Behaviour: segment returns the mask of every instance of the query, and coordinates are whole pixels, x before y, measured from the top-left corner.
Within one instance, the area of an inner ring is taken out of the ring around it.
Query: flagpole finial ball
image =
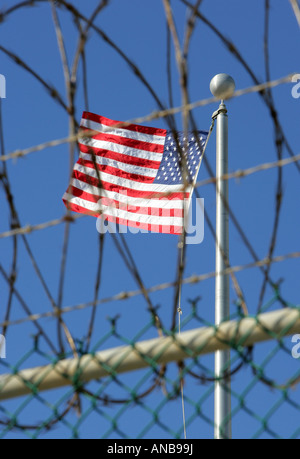
[[[217,98],[223,100],[230,98],[233,94],[235,90],[235,83],[232,77],[227,74],[223,73],[219,74],[218,74],[213,77],[210,83],[210,90],[213,95]]]

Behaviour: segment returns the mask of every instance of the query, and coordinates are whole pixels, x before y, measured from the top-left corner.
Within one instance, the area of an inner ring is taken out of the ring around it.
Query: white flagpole
[[[229,258],[229,240],[228,217],[228,180],[222,180],[221,177],[228,173],[228,123],[227,110],[223,100],[228,98],[233,94],[235,87],[234,81],[228,74],[218,74],[211,80],[210,89],[213,95],[222,100],[218,110],[213,114],[213,118],[217,119],[216,148],[216,269],[215,292],[215,324],[218,325],[229,318],[230,313],[229,274],[220,274],[228,267],[227,263]],[[232,435],[231,430],[231,384],[230,377],[225,375],[230,373],[230,350],[215,352],[215,375],[216,379],[215,386],[215,439],[231,439]]]

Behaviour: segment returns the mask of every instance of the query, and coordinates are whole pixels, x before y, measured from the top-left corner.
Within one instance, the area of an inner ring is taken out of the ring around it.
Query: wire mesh
[[[162,365],[157,362],[163,351],[158,352],[153,359],[141,354],[148,367],[126,375],[119,374],[118,370],[126,356],[122,355],[112,367],[99,359],[98,363],[110,376],[86,383],[81,380],[81,375],[89,364],[89,359],[75,371],[72,377],[62,374],[68,381],[69,387],[39,393],[39,387],[48,372],[39,370],[36,381],[22,377],[22,369],[29,367],[33,359],[41,365],[49,365],[55,369],[59,362],[58,358],[44,352],[40,337],[35,336],[30,350],[15,364],[2,360],[0,365],[6,374],[19,375],[30,390],[30,395],[14,400],[1,401],[1,438],[18,436],[33,438],[114,438],[182,438],[183,430],[180,409],[180,384],[184,380],[187,430],[194,433],[191,438],[203,438],[212,438],[214,426],[213,413],[214,374],[213,365],[213,355],[197,357],[192,349],[184,348],[188,357],[182,361]],[[300,380],[300,372],[296,365],[292,365],[290,337],[283,337],[290,327],[275,336],[269,329],[271,342],[244,348],[245,336],[231,347],[232,403],[232,415],[234,431],[240,439],[247,434],[247,438],[298,438],[300,434],[297,423],[282,423],[282,416],[296,420],[300,408],[295,390]],[[88,353],[84,353],[81,342],[77,344],[76,350],[80,359],[87,355],[94,361],[97,350],[108,347],[115,343],[136,349],[137,344],[156,330],[155,320],[150,321],[131,339],[119,332],[119,319],[109,319],[106,326],[107,332]],[[199,314],[199,301],[190,303],[190,312],[185,318],[182,325],[183,330],[209,324]],[[275,309],[280,295],[279,291],[263,308],[264,312]],[[239,307],[231,319],[243,320],[244,315]],[[260,396],[262,391],[265,399],[256,406],[254,400]],[[0,396],[10,378],[4,383],[0,380]],[[176,336],[169,330],[163,330],[165,335]],[[96,425],[92,433],[88,430],[91,424]],[[288,305],[300,313],[300,307]],[[245,418],[246,429],[241,428]],[[196,397],[189,397],[191,390]],[[73,357],[71,353],[64,357]],[[281,380],[284,373],[286,380]]]
[[[174,336],[177,325],[177,298],[182,283],[183,331],[213,325],[213,283],[216,274],[212,263],[215,238],[212,204],[206,211],[205,220],[210,236],[206,263],[195,263],[188,248],[181,265],[176,242],[156,243],[162,253],[166,250],[168,264],[161,259],[160,277],[155,277],[156,258],[150,240],[122,234],[99,234],[88,226],[87,219],[69,213],[57,215],[57,204],[67,184],[77,153],[79,110],[104,103],[94,76],[99,75],[95,53],[126,79],[125,66],[146,116],[140,116],[142,108],[134,104],[127,118],[131,122],[164,123],[174,131],[178,124],[195,131],[199,123],[195,110],[201,106],[209,120],[215,99],[195,97],[193,65],[197,56],[192,41],[193,36],[200,40],[197,27],[203,27],[210,54],[216,49],[242,75],[245,89],[236,91],[232,99],[247,101],[246,94],[259,99],[258,112],[268,140],[261,148],[271,153],[262,159],[254,154],[252,162],[234,162],[230,173],[225,177],[241,196],[242,207],[248,206],[249,187],[243,193],[238,185],[249,179],[252,194],[259,188],[259,216],[251,218],[236,212],[238,200],[231,198],[229,208],[231,231],[235,237],[226,271],[231,277],[232,319],[240,321],[250,313],[259,322],[259,313],[290,307],[299,311],[297,291],[300,253],[296,244],[297,210],[296,194],[299,181],[300,159],[295,150],[290,106],[285,106],[274,93],[291,80],[291,65],[281,62],[279,78],[271,78],[273,62],[270,57],[278,45],[271,29],[273,14],[289,17],[291,30],[300,17],[298,2],[292,0],[279,7],[269,0],[254,2],[252,8],[261,19],[262,34],[258,38],[254,26],[252,37],[263,51],[262,64],[249,65],[252,58],[238,48],[241,30],[233,40],[222,19],[222,26],[204,1],[162,1],[154,14],[158,18],[156,39],[166,68],[166,75],[156,75],[154,66],[149,70],[129,40],[120,45],[121,38],[103,26],[106,17],[114,24],[121,6],[110,0],[91,1],[87,7],[76,1],[14,0],[0,11],[0,26],[5,33],[0,49],[10,80],[21,80],[23,94],[34,92],[36,100],[30,102],[29,113],[36,116],[33,130],[20,104],[9,105],[9,84],[6,101],[0,86],[0,176],[3,211],[0,226],[1,259],[0,263],[1,333],[6,339],[7,359],[0,359],[0,373],[22,378],[23,370],[49,365],[55,370],[63,359],[95,358],[96,352],[122,345],[134,347],[142,341],[159,336]],[[0,438],[183,438],[180,388],[183,383],[188,438],[212,438],[214,427],[214,355],[195,356],[191,353],[185,360],[162,364],[143,355],[148,367],[125,374],[118,374],[118,365],[105,367],[110,376],[83,384],[80,367],[68,381],[68,387],[39,392],[39,384],[25,379],[30,395],[1,401],[5,386],[0,380]],[[271,341],[248,348],[232,343],[230,360],[233,438],[300,438],[298,384],[300,380],[297,339],[269,332]],[[215,175],[209,154],[204,159],[196,190],[211,203],[214,198]],[[37,34],[56,64],[45,67],[45,57],[38,54]],[[10,112],[19,113],[24,127],[22,140],[11,127],[16,117]],[[113,96],[117,85],[112,71],[106,79],[112,100],[106,107],[117,104]],[[131,7],[146,31],[147,23],[140,1]],[[45,29],[28,30],[31,14]],[[250,122],[245,132],[240,122],[241,135],[249,139]],[[145,253],[151,261],[149,268],[139,253]],[[170,271],[176,270],[175,280],[170,281]],[[19,30],[20,38],[14,38],[13,30]],[[60,126],[68,122],[68,134]],[[161,91],[154,89],[156,76]],[[251,205],[254,215],[257,204],[253,201]],[[54,33],[58,48],[51,42]],[[239,23],[246,23],[244,12]],[[45,76],[47,70],[55,82]],[[162,79],[168,83],[162,90]],[[36,190],[29,186],[35,180]],[[33,59],[36,52],[41,61]]]

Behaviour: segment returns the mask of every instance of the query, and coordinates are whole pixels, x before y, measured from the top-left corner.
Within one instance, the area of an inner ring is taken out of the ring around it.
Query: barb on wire
[[[235,171],[222,176],[221,178],[222,180],[241,179],[249,176],[256,173],[261,172],[275,168],[290,165],[296,161],[300,161],[300,154],[292,158],[286,158],[278,161],[272,162],[263,163],[259,165],[245,169],[239,169]],[[85,215],[81,214],[75,214],[69,215],[67,214],[61,218],[52,220],[51,221],[35,225],[27,225],[21,228],[18,228],[13,230],[0,233],[0,239],[2,239],[14,236],[25,234],[29,234],[35,231],[38,231],[50,228],[61,224],[68,220],[71,222],[74,222],[78,219],[85,217]],[[211,177],[211,178],[200,181],[195,184],[195,188],[199,188],[209,184],[213,184],[217,182],[215,177]]]

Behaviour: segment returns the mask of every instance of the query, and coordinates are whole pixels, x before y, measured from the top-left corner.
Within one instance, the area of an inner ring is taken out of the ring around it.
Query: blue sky
[[[166,46],[166,21],[162,2],[113,1],[98,16],[96,23],[137,65],[154,89],[164,105],[168,106],[168,92]],[[68,116],[33,77],[1,52],[0,71],[7,79],[7,98],[1,100],[5,150],[5,154],[50,140],[68,136]],[[112,119],[126,120],[148,115],[158,109],[154,99],[118,54],[92,30],[86,48],[89,111]],[[9,179],[22,226],[46,222],[64,215],[65,209],[61,198],[69,183],[69,150],[66,144],[29,155],[25,158],[7,162]],[[17,54],[65,97],[64,79],[49,2],[41,2],[35,7],[21,9],[11,14],[0,26],[1,45]],[[229,101],[227,105],[229,118],[229,172],[277,160],[274,140],[274,128],[268,109],[258,94],[250,94]],[[273,169],[228,182],[230,206],[260,259],[267,256],[275,215],[275,198],[278,169]],[[261,83],[266,80],[264,57],[264,1],[256,0],[251,2],[203,0],[200,11],[234,43]],[[254,84],[245,70],[219,39],[206,25],[198,21],[192,36],[188,61],[190,102],[210,97],[209,82],[216,73],[226,72],[233,76],[238,90]],[[84,217],[71,226],[63,302],[63,307],[93,301],[98,255],[98,237],[95,218]],[[169,235],[127,233],[126,238],[146,287],[173,281],[176,274],[178,238]],[[272,80],[300,71],[297,49],[299,28],[289,2],[270,1],[270,74]],[[299,170],[292,164],[282,168],[283,199],[274,255],[281,255],[299,250]],[[106,318],[119,315],[118,332],[131,341],[151,319],[142,295],[129,300],[112,302],[98,306],[92,343],[95,347],[111,327]],[[28,240],[53,297],[57,300],[64,229],[62,225],[29,234]],[[103,266],[99,299],[138,288],[108,234],[104,243]],[[51,310],[51,305],[34,271],[21,239],[18,252],[16,286],[34,313],[41,313]],[[292,84],[275,87],[272,92],[275,106],[285,135],[295,154],[299,154],[299,100],[291,96]],[[185,277],[214,271],[215,257],[214,240],[205,221],[205,236],[202,245],[188,246]],[[35,329],[31,323],[9,327],[7,334],[7,361],[0,363],[0,373],[7,373],[7,365],[14,365],[32,346]],[[188,300],[201,296],[199,316],[212,324],[214,317],[214,279],[184,287],[182,294],[183,317],[188,317],[191,309]],[[271,278],[276,282],[282,278],[281,293],[284,299],[294,305],[299,304],[299,259],[294,259],[272,265]],[[251,315],[256,313],[263,278],[259,268],[243,270],[237,276]],[[105,414],[92,413],[80,429],[81,436],[98,438],[104,435],[109,424],[104,415],[113,417],[120,407],[100,407]],[[246,398],[254,412],[264,416],[281,395],[258,383]],[[118,421],[128,436],[136,438],[148,420],[145,408],[129,408]],[[271,376],[283,382],[299,370],[299,363],[281,350],[268,368]],[[188,377],[185,394],[188,399],[197,402],[208,395],[202,409],[213,420],[212,386],[203,386]],[[230,262],[233,267],[254,261],[230,220]],[[234,438],[251,437],[259,428],[259,421],[240,409],[232,422]],[[58,9],[70,64],[73,59],[79,34],[67,11]],[[91,308],[68,314],[64,318],[75,339],[82,340],[86,337]],[[273,429],[285,438],[295,430],[290,419],[298,413],[285,403],[272,418]],[[174,290],[168,289],[151,295],[167,329],[171,324]],[[181,432],[181,405],[179,399],[166,405],[161,414],[162,421],[173,431]],[[33,424],[50,416],[50,411],[43,403],[32,401],[19,417],[26,424]],[[212,426],[197,417],[188,426],[188,438],[211,438]],[[208,130],[216,103],[192,111],[199,130]],[[212,184],[198,188],[209,216],[215,224],[215,192]],[[172,7],[179,36],[182,42],[187,15],[186,7],[178,0],[173,0]],[[171,68],[174,107],[182,104],[175,55],[172,47]],[[9,273],[12,261],[12,239],[0,239],[1,263]],[[82,64],[77,74],[76,119],[79,123],[84,108]],[[248,366],[234,377],[233,387],[240,394],[253,378]],[[9,212],[2,186],[0,192],[1,206],[0,233],[9,229]],[[42,438],[68,438],[71,434],[68,426],[60,424],[52,432],[40,434]],[[8,295],[7,283],[0,277],[1,304],[0,321],[4,319]],[[57,346],[56,322],[50,317],[40,323]],[[98,3],[77,1],[71,2],[88,18]],[[276,344],[257,346],[254,361],[260,364]],[[145,399],[146,406],[157,407],[164,400],[162,391],[158,390]],[[48,363],[48,359],[35,353],[22,364],[22,368]],[[157,426],[146,431],[145,438],[169,438],[169,433]],[[215,130],[207,147],[207,158],[215,171]],[[15,297],[11,315],[12,321],[26,316]],[[138,372],[120,379],[131,387],[144,373]],[[107,392],[122,399],[124,390],[111,382]],[[14,413],[21,400],[1,404],[6,413]],[[42,394],[47,401],[55,402],[66,390]],[[111,338],[100,346],[104,348],[121,344],[120,339]],[[164,128],[168,126],[163,118],[145,124]],[[10,432],[5,437],[14,438],[30,436],[28,432]],[[210,176],[203,164],[197,179],[204,180]],[[232,314],[236,312],[236,295],[231,283]],[[155,329],[149,328],[141,339],[156,337]],[[200,359],[209,369],[213,369],[213,357]],[[187,399],[187,416],[191,417],[196,410]],[[1,10],[5,10],[18,2],[1,1]],[[169,379],[177,376],[175,365],[169,365]],[[264,302],[273,298],[274,292],[268,286]],[[182,129],[181,114],[176,116],[177,129]],[[67,418],[73,426],[77,420],[74,412]],[[193,320],[186,325],[186,330],[200,324]],[[50,355],[48,346],[41,340],[41,349]],[[290,396],[299,401],[299,390],[295,389]],[[290,157],[284,147],[282,157]],[[280,308],[278,301],[270,308]],[[288,338],[285,346],[292,348]]]

